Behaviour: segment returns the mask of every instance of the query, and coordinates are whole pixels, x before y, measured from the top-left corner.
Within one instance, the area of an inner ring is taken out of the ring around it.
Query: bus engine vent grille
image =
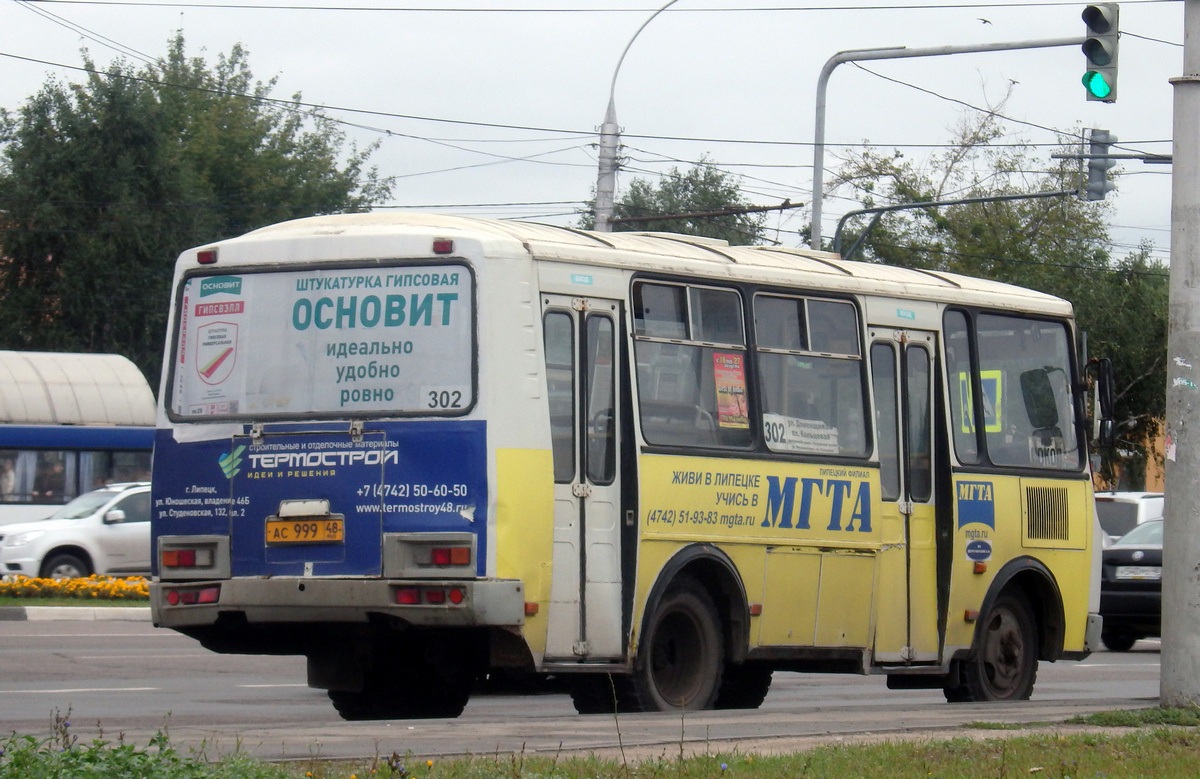
[[[1069,517],[1068,492],[1065,488],[1055,487],[1027,487],[1026,494],[1027,537],[1031,539],[1052,540],[1069,540]]]

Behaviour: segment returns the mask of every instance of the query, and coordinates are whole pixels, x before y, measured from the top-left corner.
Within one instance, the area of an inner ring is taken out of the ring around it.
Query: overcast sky
[[[122,55],[132,63],[161,56],[175,30],[183,31],[189,54],[214,59],[241,42],[257,79],[277,78],[276,98],[302,92],[304,101],[325,106],[359,144],[382,140],[374,159],[382,174],[397,177],[391,205],[574,225],[596,182],[596,137],[620,54],[639,28],[666,0],[357,0],[338,4],[316,0],[217,0],[186,3],[154,0],[0,0],[0,106],[16,110],[50,78],[79,82],[82,46],[103,65]],[[893,0],[679,0],[645,27],[630,49],[616,78],[615,99],[626,159],[617,194],[635,177],[653,178],[705,156],[741,179],[746,198],[757,204],[811,203],[815,90],[822,65],[839,50],[899,46],[918,48],[1083,37],[1082,2],[927,3]],[[1081,82],[1085,59],[1077,46],[841,65],[828,83],[826,170],[837,167],[837,155],[864,141],[920,160],[950,138],[954,127],[976,107],[995,105],[1013,85],[1004,113],[1009,142],[1041,143],[1046,166],[1059,129],[1109,128],[1126,152],[1170,153],[1173,78],[1182,74],[1183,15],[1182,0],[1128,0],[1120,4],[1120,71],[1116,104],[1086,102]],[[1115,257],[1151,241],[1164,261],[1169,253],[1170,166],[1123,161],[1111,228]],[[794,247],[810,213],[805,209],[769,215],[770,238]],[[840,215],[861,205],[835,192],[824,201],[823,233],[831,237]]]

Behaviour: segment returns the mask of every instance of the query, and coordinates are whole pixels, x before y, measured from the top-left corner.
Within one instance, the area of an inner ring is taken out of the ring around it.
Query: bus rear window
[[[183,281],[177,299],[177,322],[168,408],[175,419],[346,416],[369,414],[420,415],[456,415],[465,413],[474,405],[474,339],[473,276],[464,264],[420,266],[310,269],[192,277]]]

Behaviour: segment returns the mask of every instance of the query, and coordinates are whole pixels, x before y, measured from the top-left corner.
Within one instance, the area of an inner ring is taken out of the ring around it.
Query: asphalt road
[[[177,749],[203,748],[210,757],[240,749],[263,758],[354,757],[410,752],[420,756],[581,751],[642,756],[733,750],[774,751],[832,739],[947,734],[970,722],[1060,722],[1077,713],[1156,705],[1159,692],[1159,642],[1143,640],[1129,653],[1100,652],[1083,662],[1042,663],[1032,701],[1010,704],[947,704],[939,691],[889,691],[883,678],[779,673],[763,707],[755,711],[695,713],[682,717],[655,714],[578,716],[566,694],[510,695],[475,695],[458,720],[343,722],[322,692],[306,687],[304,658],[216,655],[173,631],[155,629],[147,621],[0,621],[0,730],[48,737],[55,715],[69,716],[72,733],[81,740],[124,738],[143,746],[156,731],[166,731]]]

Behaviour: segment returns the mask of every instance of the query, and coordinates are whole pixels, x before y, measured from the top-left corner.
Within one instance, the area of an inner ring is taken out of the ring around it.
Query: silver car
[[[150,484],[143,482],[114,484],[80,495],[43,520],[0,526],[0,574],[48,578],[81,578],[94,573],[114,576],[149,575],[151,566],[150,505]]]

